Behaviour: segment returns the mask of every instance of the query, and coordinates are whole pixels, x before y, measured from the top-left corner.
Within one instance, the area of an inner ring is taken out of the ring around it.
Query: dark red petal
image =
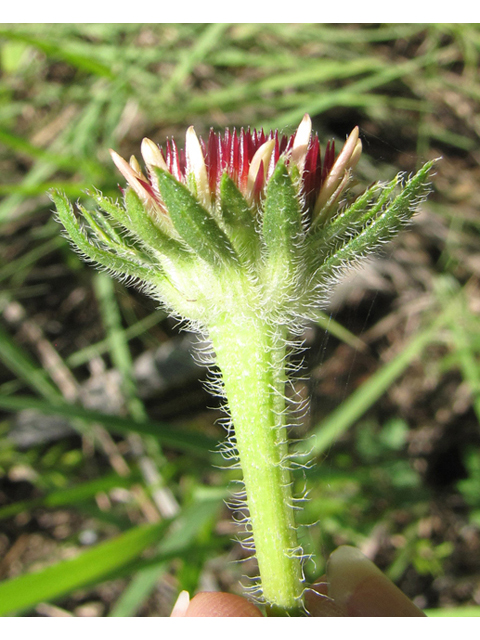
[[[250,127],[247,131],[246,139],[247,145],[247,152],[248,162],[250,163],[254,155],[257,148],[256,137],[256,131],[251,132]]]
[[[331,170],[335,162],[335,145],[334,141],[329,141],[327,144],[324,157],[323,167],[322,174],[322,178],[321,182],[323,184]]]
[[[230,155],[228,168],[229,174],[233,181],[238,181],[238,171],[239,145],[238,134],[234,129],[230,141]]]
[[[211,128],[209,135],[205,157],[209,187],[211,193],[215,195],[217,183],[219,178],[219,147],[217,141],[217,137]]]
[[[150,196],[156,200],[156,195],[151,185],[147,182],[139,178],[138,177],[138,182],[142,185],[149,194]]]
[[[238,185],[241,190],[245,190],[247,186],[247,182],[248,174],[250,163],[248,155],[248,144],[247,135],[243,129],[241,129],[239,144],[238,172]]]
[[[293,145],[294,140],[294,136],[293,135],[289,137],[283,135],[281,140],[280,143],[280,154],[284,154],[286,152],[290,150]]]
[[[319,146],[318,136],[315,136],[311,141],[308,148],[306,156],[303,176],[304,182],[304,191],[306,208],[311,209],[314,205],[322,184],[320,145]]]

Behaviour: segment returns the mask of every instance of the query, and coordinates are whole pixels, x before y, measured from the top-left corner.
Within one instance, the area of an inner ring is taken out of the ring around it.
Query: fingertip
[[[328,586],[326,582],[313,584],[305,593],[305,606],[310,616],[317,617],[345,617],[345,613],[328,595]]]
[[[354,547],[342,546],[332,553],[327,565],[327,571],[329,586],[328,596],[349,616],[354,617],[424,617],[424,613],[410,601],[408,597],[385,576],[379,568]]]
[[[219,592],[203,592],[198,594],[191,600],[184,617],[263,617],[259,609],[254,605],[245,599],[239,596],[231,594]]]

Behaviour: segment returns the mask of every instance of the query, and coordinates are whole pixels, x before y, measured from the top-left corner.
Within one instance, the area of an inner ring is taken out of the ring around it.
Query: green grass
[[[256,573],[252,562],[234,563],[243,558],[222,501],[239,472],[225,469],[216,448],[223,435],[218,412],[191,378],[156,397],[144,393],[135,376],[138,358],[151,351],[175,352],[177,328],[141,294],[98,273],[74,255],[53,219],[46,191],[57,187],[73,201],[94,185],[117,198],[119,178],[107,154],[110,147],[128,158],[145,135],[161,143],[172,135],[181,140],[190,123],[204,137],[210,128],[261,126],[293,130],[308,111],[324,145],[333,134],[339,145],[355,123],[360,125],[365,154],[356,171],[360,188],[441,155],[432,196],[418,221],[384,254],[392,260],[379,263],[330,309],[309,332],[312,348],[305,360],[313,375],[310,385],[297,382],[298,393],[312,396],[312,414],[299,420],[301,434],[313,436],[295,447],[316,463],[295,475],[298,494],[307,486],[310,498],[301,517],[303,546],[317,558],[305,567],[307,580],[321,576],[326,556],[341,542],[372,550],[381,568],[433,615],[476,615],[473,584],[480,567],[467,546],[480,539],[478,452],[480,441],[480,362],[477,168],[480,31],[477,25],[179,24],[12,24],[0,28],[0,412],[0,549],[5,559],[0,587],[1,614],[32,615],[43,600],[72,611],[86,599],[104,601],[105,616],[166,615],[180,589],[197,590],[204,582],[238,593],[240,575]],[[53,421],[67,420],[74,435],[22,448],[12,437],[13,426],[30,418],[44,429]],[[20,552],[16,563],[8,553],[24,535],[40,541],[35,557]],[[85,388],[97,379],[109,392],[96,404]],[[99,542],[84,550],[78,537],[84,528],[95,530]],[[60,517],[69,522],[63,533],[54,524]]]

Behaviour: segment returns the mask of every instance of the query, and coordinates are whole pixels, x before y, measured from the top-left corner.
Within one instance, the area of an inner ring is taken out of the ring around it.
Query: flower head
[[[322,208],[333,196],[337,197],[346,185],[350,171],[359,160],[362,148],[357,126],[352,132],[335,162],[335,142],[328,142],[322,159],[318,134],[312,135],[312,124],[309,116],[305,115],[295,134],[290,136],[280,135],[278,131],[266,133],[262,130],[241,129],[239,133],[226,129],[223,135],[215,133],[212,128],[206,141],[197,136],[193,127],[189,127],[186,134],[185,148],[179,150],[174,139],[166,140],[165,150],[146,137],[142,142],[141,151],[146,167],[146,176],[142,172],[139,164],[133,155],[129,164],[115,152],[111,150],[113,161],[126,180],[145,204],[156,211],[165,213],[166,209],[160,193],[156,169],[169,172],[176,180],[185,184],[193,191],[202,205],[206,207],[213,207],[218,201],[221,179],[225,173],[229,176],[250,205],[258,204],[264,195],[266,187],[281,157],[290,168],[292,175],[299,178],[305,207],[312,217],[317,215]]]
[[[82,216],[78,218],[65,196],[56,192],[52,193],[60,218],[73,242],[86,256],[111,272],[144,283],[152,294],[181,316],[207,326],[213,317],[235,311],[241,299],[247,309],[276,323],[282,318],[288,324],[294,318],[315,318],[319,308],[326,300],[334,282],[349,266],[384,244],[406,224],[428,192],[428,177],[433,163],[427,163],[417,174],[406,181],[399,175],[388,184],[376,183],[350,204],[339,204],[339,197],[345,188],[362,150],[358,127],[353,128],[337,158],[333,142],[328,143],[323,154],[309,116],[305,115],[295,133],[288,137],[249,129],[218,134],[211,130],[206,141],[198,137],[192,127],[187,129],[184,150],[179,149],[172,138],[162,148],[145,137],[141,145],[144,169],[133,155],[129,162],[111,150],[113,161],[128,182],[122,203],[111,201],[98,192],[90,193],[100,209],[89,211],[78,204]]]

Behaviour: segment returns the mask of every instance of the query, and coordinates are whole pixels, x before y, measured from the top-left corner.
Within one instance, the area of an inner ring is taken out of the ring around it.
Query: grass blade
[[[424,611],[428,617],[480,617],[480,607],[471,606],[473,607],[457,607],[453,608],[431,609]]]
[[[171,532],[165,536],[158,546],[160,556],[182,551],[187,551],[189,547],[195,540],[207,521],[213,518],[226,494],[223,489],[219,491],[214,489],[207,493],[206,499],[201,499],[183,512],[177,519]],[[166,569],[166,563],[160,563],[138,571],[115,605],[110,614],[111,617],[126,617],[134,615],[149,595]]]
[[[48,400],[53,403],[59,400],[59,392],[47,376],[44,370],[36,365],[36,364],[24,350],[18,346],[7,332],[0,327],[0,360],[13,372],[34,390]]]
[[[131,475],[127,477],[123,477],[116,474],[111,474],[101,478],[64,489],[59,489],[50,493],[43,497],[35,499],[16,502],[0,508],[0,520],[12,517],[19,513],[39,507],[50,508],[54,508],[64,506],[70,506],[92,499],[98,492],[107,492],[113,488],[122,487],[128,487],[139,480],[137,475]]]
[[[71,420],[79,419],[87,422],[100,424],[109,431],[123,433],[134,432],[154,436],[163,444],[182,451],[188,451],[202,457],[210,457],[212,451],[217,447],[217,441],[200,433],[190,432],[183,429],[175,428],[156,421],[135,422],[134,420],[88,410],[76,405],[72,405],[62,402],[55,404],[27,396],[0,396],[0,407],[10,411],[17,411],[25,409],[33,409],[48,415],[59,415]]]
[[[69,49],[67,45],[63,46],[53,43],[49,41],[34,37],[28,34],[15,31],[8,29],[0,29],[0,36],[10,39],[20,41],[33,46],[39,49],[49,56],[63,60],[68,63],[77,68],[93,74],[103,76],[112,79],[116,77],[109,67],[91,57],[86,56]]]
[[[167,521],[151,525],[139,526],[107,542],[103,543],[71,560],[61,562],[42,571],[35,573],[23,575],[0,583],[0,615],[4,616],[17,612],[27,610],[42,602],[56,599],[74,590],[104,579],[114,571],[126,565],[136,558],[148,547],[158,540],[164,530],[168,525]]]

